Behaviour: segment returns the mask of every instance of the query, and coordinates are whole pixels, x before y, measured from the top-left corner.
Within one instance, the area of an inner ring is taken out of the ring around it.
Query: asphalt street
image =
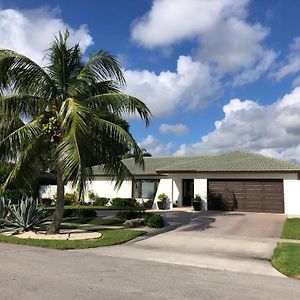
[[[207,269],[203,268],[140,260],[82,253],[71,251],[61,251],[39,248],[4,244],[0,244],[0,299],[119,299],[240,299],[299,299],[300,291],[300,282],[292,279],[277,277]]]

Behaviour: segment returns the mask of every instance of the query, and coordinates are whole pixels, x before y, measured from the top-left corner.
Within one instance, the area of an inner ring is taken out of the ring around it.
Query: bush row
[[[153,200],[149,200],[142,202],[144,203],[139,203],[136,199],[132,198],[118,198],[120,197],[109,199],[111,198],[100,197],[95,195],[95,194],[91,194],[94,196],[89,195],[92,202],[88,203],[79,203],[79,204],[83,205],[90,205],[88,204],[99,206],[105,206],[108,204],[113,207],[135,207],[139,206],[143,208],[144,209],[151,209],[153,204]],[[78,205],[78,198],[77,194],[75,192],[73,193],[66,193],[65,196],[65,205]],[[56,202],[52,199],[46,198],[41,198],[41,203],[48,206],[48,205],[52,205]]]

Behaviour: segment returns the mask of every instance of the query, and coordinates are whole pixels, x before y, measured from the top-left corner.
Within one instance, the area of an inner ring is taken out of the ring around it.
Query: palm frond
[[[36,166],[34,163],[41,154],[42,145],[44,144],[44,139],[42,134],[39,134],[36,138],[31,140],[31,142],[26,144],[18,154],[15,165],[14,166],[2,187],[5,189],[12,182],[27,186],[27,188],[31,188],[29,183],[32,178],[37,175]],[[45,146],[44,149],[48,149]]]
[[[136,163],[141,166],[144,167],[144,162],[142,154],[139,147],[134,139],[131,135],[130,133],[129,133],[121,127],[115,124],[96,115],[94,115],[90,123],[94,131],[95,129],[99,132],[102,132],[109,136],[111,140],[115,143],[125,144],[129,146],[127,147],[132,150],[133,156]],[[103,151],[100,150],[99,154],[99,158],[102,152],[103,155]],[[108,156],[110,155],[109,150],[107,154]],[[114,157],[110,157],[111,160]],[[120,160],[120,158],[117,159]]]
[[[19,128],[23,126],[24,126],[24,122],[18,117],[14,116],[9,116],[1,114],[0,115],[0,141],[1,141],[10,134]]]
[[[88,84],[93,84],[97,82],[105,81],[114,80],[118,86],[125,86],[126,84],[124,76],[120,66],[117,60],[105,50],[100,50],[95,54],[91,56],[87,64],[83,68],[79,74],[77,79],[85,80]]]
[[[108,93],[90,97],[86,102],[87,106],[93,110],[106,111],[116,114],[120,116],[125,115],[133,115],[137,114],[145,121],[146,125],[148,125],[151,117],[151,113],[148,107],[140,100],[134,97],[125,94],[115,93]]]
[[[18,156],[28,144],[32,143],[42,134],[41,121],[41,117],[36,119],[29,122],[18,128],[0,140],[0,159],[16,159]]]
[[[56,88],[52,81],[46,72],[37,64],[27,57],[16,52],[6,49],[2,49],[0,52],[0,91],[9,88],[16,92],[27,93],[42,97],[49,99],[54,97],[56,92]]]
[[[3,115],[10,116],[14,116],[27,117],[29,116],[33,117],[44,112],[46,110],[48,103],[42,98],[36,96],[25,94],[14,94],[12,95],[0,97],[0,111],[2,111]]]
[[[124,180],[129,179],[134,180],[134,176],[126,166],[121,160],[110,160],[105,163],[101,166],[105,174],[108,174],[111,180],[115,182],[115,189],[116,189],[120,188]]]
[[[62,138],[57,148],[57,159],[62,172],[64,181],[72,180],[75,185],[84,181],[88,178],[89,169],[86,169],[82,158],[82,153],[81,151],[82,145],[88,144],[90,131],[87,121],[89,117],[89,112],[86,107],[81,105],[70,97],[69,99],[65,100],[62,106],[58,116],[61,121]]]
[[[72,95],[74,97],[82,101],[84,101],[89,98],[89,97],[94,96],[101,94],[112,93],[118,93],[120,92],[119,87],[114,81],[108,80],[110,81],[105,81],[99,82],[92,84],[87,84],[87,82],[83,80],[79,80],[78,78],[74,78],[70,83],[69,87],[68,88],[68,94]]]
[[[76,77],[77,73],[80,69],[80,52],[79,43],[72,47],[68,47],[67,40],[69,36],[69,32],[66,30],[64,34],[60,33],[51,46],[48,57],[49,57],[50,63],[47,69],[51,78],[55,83],[58,89],[58,93],[62,101],[66,99],[67,95],[67,89],[70,82],[72,78]]]

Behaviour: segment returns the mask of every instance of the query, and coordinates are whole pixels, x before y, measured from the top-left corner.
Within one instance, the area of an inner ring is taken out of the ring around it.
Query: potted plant
[[[158,200],[157,203],[159,209],[164,209],[166,208],[166,204],[168,199],[168,196],[164,193],[162,193],[158,195],[159,202]]]
[[[202,200],[200,195],[198,194],[196,195],[195,196],[193,200],[193,206],[195,211],[201,211],[202,205]]]

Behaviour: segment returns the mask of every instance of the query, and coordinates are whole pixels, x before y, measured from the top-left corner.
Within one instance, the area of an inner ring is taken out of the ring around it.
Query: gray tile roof
[[[146,175],[163,174],[181,172],[279,172],[300,173],[300,165],[293,163],[276,159],[258,154],[242,151],[237,151],[219,155],[212,155],[184,157],[145,157],[145,166],[144,170],[136,165],[132,158],[123,160],[124,163],[134,175]],[[94,174],[101,175],[101,168],[95,166]]]

